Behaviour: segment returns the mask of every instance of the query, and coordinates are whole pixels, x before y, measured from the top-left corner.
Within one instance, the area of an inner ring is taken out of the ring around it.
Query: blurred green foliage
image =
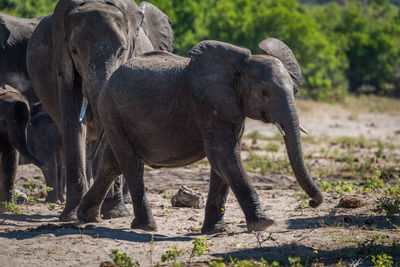
[[[58,0],[0,0],[0,10],[5,13],[16,16],[25,17],[36,17],[49,14],[54,8]]]
[[[396,6],[400,1],[376,0],[349,0],[345,1],[311,0],[161,0],[148,0],[165,12],[172,20],[176,40],[175,45],[175,53],[182,55],[199,41],[207,39],[219,40],[250,48],[255,53],[261,53],[257,46],[259,42],[268,37],[275,37],[285,42],[293,51],[302,67],[304,80],[300,94],[317,100],[334,101],[343,99],[348,92],[357,93],[368,93],[400,97],[400,10]],[[53,0],[0,0],[0,9],[6,13],[26,17],[44,15],[52,11],[57,1]]]

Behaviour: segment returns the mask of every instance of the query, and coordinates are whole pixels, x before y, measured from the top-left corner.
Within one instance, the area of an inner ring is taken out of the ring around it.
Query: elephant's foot
[[[100,207],[98,206],[89,206],[91,205],[84,201],[83,200],[77,212],[77,216],[80,222],[99,222],[101,221],[100,214]]]
[[[203,234],[210,235],[218,233],[227,232],[229,228],[228,227],[225,223],[225,222],[222,221],[212,225],[203,225],[202,230],[201,228],[201,233]]]
[[[59,199],[58,195],[53,193],[54,194],[50,194],[50,192],[49,192],[45,200],[45,202],[58,203]]]
[[[66,205],[64,209],[59,217],[59,220],[62,222],[67,222],[78,221],[77,214],[77,210],[80,203],[80,198],[73,201],[68,201],[68,198]]]
[[[126,207],[121,198],[106,198],[103,203],[101,210],[102,218],[105,219],[124,217],[130,216],[131,214],[128,208]]]
[[[75,210],[66,210],[66,208],[65,208],[59,217],[59,221],[64,222],[71,222],[78,221],[78,220],[76,212],[76,208]]]
[[[0,202],[10,202],[8,203],[14,202],[14,198],[13,194],[8,191],[3,191],[3,189],[0,193]]]
[[[255,221],[247,222],[247,228],[249,232],[256,231],[262,231],[264,230],[273,224],[274,224],[274,220],[263,217],[256,220]]]
[[[131,229],[140,229],[146,231],[157,231],[157,226],[155,222],[156,221],[146,222],[141,222],[136,218],[132,221],[131,225]]]

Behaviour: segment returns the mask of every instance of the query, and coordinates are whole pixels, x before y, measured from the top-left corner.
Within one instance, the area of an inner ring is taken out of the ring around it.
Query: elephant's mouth
[[[269,116],[266,112],[262,110],[260,113],[261,115],[262,121],[266,123],[272,123],[272,121]]]

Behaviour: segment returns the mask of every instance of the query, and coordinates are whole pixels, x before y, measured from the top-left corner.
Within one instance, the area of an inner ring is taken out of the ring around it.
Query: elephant
[[[146,2],[138,4],[131,0],[59,0],[52,14],[46,17],[39,23],[29,42],[27,52],[27,65],[34,89],[38,97],[60,130],[62,138],[67,187],[66,194],[66,205],[59,218],[62,221],[75,221],[77,208],[88,186],[85,173],[86,147],[86,142],[97,139],[97,146],[104,142],[106,148],[100,163],[99,178],[103,175],[115,177],[114,166],[119,166],[104,136],[97,109],[97,100],[103,86],[113,72],[123,63],[130,58],[154,50],[161,50],[172,51],[173,45],[173,34],[170,19],[156,7]],[[111,216],[125,216],[128,211],[122,201],[122,196],[115,196],[109,204]]]
[[[0,87],[0,172],[0,201],[14,202],[14,183],[18,162],[18,152],[30,161],[44,170],[46,170],[46,165],[34,155],[32,153],[29,149],[27,143],[27,128],[30,117],[30,111],[28,102],[24,96],[17,90],[7,85]]]
[[[29,40],[38,23],[39,23],[42,17],[29,19],[13,17],[0,12],[0,86],[8,85],[20,91],[27,99],[30,105],[39,101],[38,100],[33,90],[29,77],[26,64],[26,51]]]
[[[45,179],[46,185],[54,189],[48,192],[46,199],[47,202],[60,203],[65,202],[64,193],[65,183],[63,174],[62,153],[62,144],[61,135],[56,125],[47,112],[45,112],[34,114],[31,113],[31,119],[27,131],[28,146],[32,152],[40,158],[47,166],[47,170],[43,170],[43,174]]]
[[[248,231],[262,231],[273,223],[273,219],[268,218],[262,208],[256,192],[250,184],[242,165],[240,153],[242,136],[246,117],[277,125],[283,134],[290,163],[298,182],[311,198],[310,206],[315,208],[322,203],[323,197],[310,176],[305,165],[301,147],[300,128],[294,97],[294,93],[300,88],[302,77],[301,70],[290,48],[277,39],[270,38],[263,41],[259,45],[266,54],[252,55],[249,49],[218,41],[203,41],[194,46],[189,52],[190,58],[181,57],[168,52],[158,51],[148,53],[125,63],[112,74],[100,94],[97,105],[101,121],[110,144],[129,187],[132,199],[135,217],[131,225],[132,229],[156,230],[157,226],[146,198],[143,177],[144,164],[156,168],[185,166],[207,157],[211,166],[209,189],[202,232],[208,234],[225,231],[227,226],[224,222],[225,204],[229,188],[233,191],[245,215]],[[97,220],[100,204],[113,180],[96,180],[82,201],[77,216],[84,221]]]
[[[38,156],[47,166],[47,170],[42,172],[47,186],[48,186],[54,189],[49,192],[46,198],[46,202],[60,203],[64,203],[65,181],[63,172],[62,153],[62,138],[55,122],[51,118],[48,113],[41,108],[41,103],[37,103],[31,107],[31,119],[28,125],[27,134],[28,146],[32,153]],[[99,168],[99,158],[101,154],[100,152],[93,161],[93,166],[92,161],[87,160],[86,172],[88,175],[88,181],[95,176]],[[32,163],[23,157],[20,157],[19,164],[27,164]]]

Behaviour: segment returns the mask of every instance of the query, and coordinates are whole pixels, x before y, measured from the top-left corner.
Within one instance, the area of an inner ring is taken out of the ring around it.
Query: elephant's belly
[[[205,157],[204,147],[200,133],[195,134],[187,129],[183,129],[180,131],[171,131],[169,125],[165,125],[165,127],[149,127],[153,130],[140,130],[140,128],[136,128],[133,135],[133,141],[136,152],[146,165],[154,167],[176,167],[188,165],[197,161]]]
[[[137,152],[139,155],[147,165],[154,167],[178,167],[188,165],[200,160],[205,157],[204,148],[202,144],[191,143],[190,141],[186,140],[178,140],[174,138],[162,138],[162,137],[158,140],[151,140],[151,144],[142,148],[140,144]]]

